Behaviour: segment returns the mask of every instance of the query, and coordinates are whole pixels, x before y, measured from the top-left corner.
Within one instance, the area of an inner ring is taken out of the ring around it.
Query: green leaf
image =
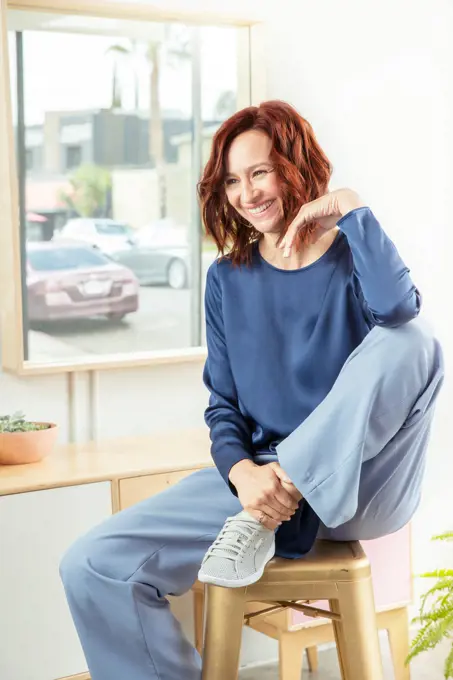
[[[422,574],[421,575],[422,578],[449,578],[453,579],[453,569],[438,569],[440,570],[435,570],[431,572],[426,572]]]
[[[453,531],[449,531],[442,534],[433,536],[431,540],[435,541],[436,540],[445,541],[449,541],[453,540]]]
[[[5,432],[21,432],[41,430],[50,427],[46,424],[38,424],[31,422],[25,420],[25,415],[21,412],[16,412],[11,415],[0,416],[0,433]]]
[[[424,611],[426,604],[428,598],[434,594],[441,593],[445,590],[447,590],[447,598],[453,590],[453,581],[449,578],[440,578],[437,583],[436,583],[422,596],[420,610],[422,612]]]
[[[421,599],[419,615],[413,619],[413,623],[420,623],[421,627],[412,642],[410,653],[406,660],[406,664],[420,654],[435,647],[445,638],[449,639],[453,638],[453,569],[439,569],[421,574],[421,578],[436,579],[435,583],[425,592]],[[447,656],[444,667],[444,676],[446,680],[453,677],[453,644]],[[433,537],[433,540],[448,541],[453,540],[453,530]]]
[[[432,609],[431,612],[423,613],[419,616],[419,621],[423,623],[431,621],[434,622],[438,621],[443,618],[453,615],[453,610],[452,603],[447,602],[435,609]]]
[[[451,649],[446,659],[444,669],[444,675],[445,679],[452,678],[453,678],[453,641],[452,644]]]

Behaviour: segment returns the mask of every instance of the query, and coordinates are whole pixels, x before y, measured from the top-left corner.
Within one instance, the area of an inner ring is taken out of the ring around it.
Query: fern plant
[[[419,615],[413,621],[421,626],[411,645],[411,650],[406,662],[407,663],[420,654],[437,646],[443,639],[451,640],[451,646],[444,665],[444,679],[453,678],[453,569],[444,569],[422,574],[422,578],[437,579],[434,583],[422,597]],[[438,536],[434,536],[432,540],[447,541],[453,541],[453,530]]]
[[[20,412],[16,412],[15,414],[0,416],[0,433],[9,432],[7,433],[34,431],[47,429],[50,425],[31,422],[26,420],[24,414]]]

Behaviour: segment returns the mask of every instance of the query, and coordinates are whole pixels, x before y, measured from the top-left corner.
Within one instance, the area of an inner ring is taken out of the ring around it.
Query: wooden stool
[[[243,624],[245,618],[253,617],[253,613],[246,614],[248,601],[268,604],[268,614],[277,610],[290,608],[332,620],[341,672],[343,680],[383,680],[383,672],[377,631],[375,607],[369,562],[359,542],[339,542],[317,541],[311,552],[301,560],[273,559],[268,565],[262,578],[256,583],[248,587],[233,589],[207,585],[206,623],[203,650],[203,665],[202,680],[237,680]],[[309,601],[329,600],[330,611],[310,606]],[[200,599],[196,608],[198,644],[200,639]]]

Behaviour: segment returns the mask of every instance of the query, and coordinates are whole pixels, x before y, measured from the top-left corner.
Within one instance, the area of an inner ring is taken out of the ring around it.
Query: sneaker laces
[[[247,549],[253,539],[261,528],[260,524],[256,525],[253,520],[235,517],[231,517],[226,520],[223,528],[217,538],[208,550],[204,561],[210,557],[222,557],[234,561]]]

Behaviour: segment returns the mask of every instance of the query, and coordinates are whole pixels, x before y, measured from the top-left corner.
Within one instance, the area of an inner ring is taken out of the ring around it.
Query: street
[[[191,334],[190,323],[191,289],[176,290],[163,286],[141,286],[139,310],[126,316],[120,323],[101,318],[62,321],[39,325],[29,332],[29,360],[34,361],[49,361],[83,355],[136,352],[189,347]],[[201,307],[203,312],[204,284],[208,267],[216,254],[212,252],[203,254],[203,268],[202,277],[203,285]],[[202,323],[202,344],[204,344],[204,313]]]

